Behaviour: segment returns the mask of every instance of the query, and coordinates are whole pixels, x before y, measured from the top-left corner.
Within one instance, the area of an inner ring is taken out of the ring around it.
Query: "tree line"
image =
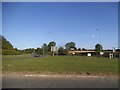
[[[2,50],[2,54],[5,55],[18,55],[22,53],[18,50],[16,49],[18,48],[13,48],[13,45],[2,36],[0,34],[0,43]]]
[[[36,48],[38,49],[33,48],[29,48],[22,50],[18,50],[18,49],[13,47],[13,46],[10,42],[6,40],[6,38],[0,35],[0,39],[1,37],[0,44],[2,41],[2,54],[5,55],[13,55],[26,54],[30,54],[34,53],[48,55],[52,55],[51,46],[56,46],[56,42],[52,41],[47,44],[45,43],[40,47]],[[77,48],[75,42],[69,42],[65,44],[64,47],[59,47],[57,51],[56,53],[55,51],[55,54],[60,55],[66,55],[70,54],[68,52],[71,50],[88,50],[84,48]],[[98,52],[103,49],[102,45],[98,44],[96,44],[95,47],[94,51],[95,50]]]

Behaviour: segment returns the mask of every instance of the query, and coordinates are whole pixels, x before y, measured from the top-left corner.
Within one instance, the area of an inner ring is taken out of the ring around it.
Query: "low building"
[[[74,55],[72,54],[77,55],[87,56],[89,54],[87,53],[91,54],[91,56],[97,53],[94,51],[86,50],[76,51],[78,50],[74,51],[69,51],[69,55],[70,54]]]
[[[89,56],[90,55],[90,56],[100,56],[100,53],[95,51],[95,50],[81,50],[81,51],[74,50],[74,51],[69,51],[69,54],[71,54],[71,55],[81,55],[81,56]],[[115,51],[114,53],[112,50],[104,50],[102,51],[102,55],[101,55],[102,57],[108,57],[108,58],[120,58],[120,51]],[[89,55],[88,55],[89,54]],[[90,55],[91,54],[91,55]]]

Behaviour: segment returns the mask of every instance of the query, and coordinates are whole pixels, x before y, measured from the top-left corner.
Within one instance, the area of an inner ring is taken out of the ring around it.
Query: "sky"
[[[0,17],[0,35],[2,35],[2,3],[0,3],[0,14],[1,12]]]
[[[76,47],[79,48],[94,49],[97,43],[101,43],[104,49],[112,49],[112,47],[118,48],[118,6],[117,2],[55,2],[5,2],[3,3],[2,4],[2,35],[15,47],[19,49],[31,48],[35,48],[40,47],[45,43],[47,44],[51,41],[55,41],[58,47],[63,46],[67,43],[70,42],[74,42],[76,43]],[[101,36],[101,41],[100,39]]]

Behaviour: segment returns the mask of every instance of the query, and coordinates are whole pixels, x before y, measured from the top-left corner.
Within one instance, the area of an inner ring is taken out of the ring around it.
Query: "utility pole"
[[[35,49],[33,49],[33,53],[32,51],[33,56],[35,56]]]
[[[53,48],[53,57],[54,55],[54,46]]]
[[[98,29],[98,28],[96,29],[99,33],[99,39],[100,49],[99,53],[100,51],[100,57],[101,55],[101,47],[102,49],[101,42],[101,30]]]
[[[43,47],[43,56],[44,54],[44,45]]]
[[[24,55],[25,53],[25,48],[24,50]]]
[[[53,44],[51,48],[52,50],[52,56],[54,56],[54,48]]]

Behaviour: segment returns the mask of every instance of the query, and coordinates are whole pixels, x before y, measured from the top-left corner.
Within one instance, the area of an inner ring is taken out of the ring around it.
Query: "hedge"
[[[21,53],[21,52],[14,50],[2,50],[2,55],[20,55]]]

